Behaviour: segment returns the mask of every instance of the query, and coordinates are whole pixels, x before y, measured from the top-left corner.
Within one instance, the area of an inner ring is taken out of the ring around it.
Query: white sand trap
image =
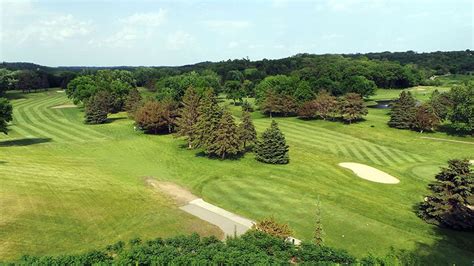
[[[71,108],[76,108],[77,106],[73,104],[63,104],[65,105],[60,105],[51,107],[51,108],[56,109]]]
[[[472,165],[474,165],[474,160],[470,160],[469,163]]]
[[[58,90],[55,92],[60,93],[65,93],[65,90]]]
[[[400,182],[399,179],[396,178],[384,172],[372,167],[363,164],[347,162],[343,162],[345,163],[339,163],[339,166],[352,170],[356,175],[364,179],[374,182],[382,183],[387,184],[396,184]]]

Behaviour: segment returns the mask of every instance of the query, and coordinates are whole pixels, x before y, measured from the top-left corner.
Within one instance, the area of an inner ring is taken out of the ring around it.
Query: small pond
[[[391,104],[392,104],[394,100],[375,100],[376,104],[370,106],[368,106],[372,108],[383,109],[391,108]]]

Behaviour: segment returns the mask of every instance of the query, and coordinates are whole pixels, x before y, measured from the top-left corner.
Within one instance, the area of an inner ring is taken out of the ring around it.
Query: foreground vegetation
[[[474,148],[471,144],[423,139],[419,133],[388,128],[388,110],[371,109],[363,122],[349,126],[321,120],[305,121],[295,118],[275,118],[290,147],[291,162],[286,165],[267,165],[257,162],[251,152],[238,160],[226,161],[211,160],[204,157],[196,150],[187,150],[187,143],[166,135],[150,136],[133,130],[133,123],[124,112],[110,115],[107,124],[88,126],[83,124],[83,112],[77,108],[54,108],[50,107],[71,103],[64,94],[54,90],[33,94],[8,93],[14,107],[14,118],[9,136],[2,136],[0,165],[2,212],[2,222],[0,258],[12,260],[23,254],[60,254],[85,251],[119,241],[139,237],[150,239],[158,235],[164,237],[195,231],[203,235],[219,234],[216,228],[181,212],[170,199],[143,184],[142,177],[151,176],[183,185],[213,204],[253,219],[274,215],[279,221],[287,222],[294,230],[294,236],[304,240],[312,239],[314,227],[313,218],[317,198],[321,201],[322,222],[326,235],[326,245],[345,249],[361,259],[369,252],[382,257],[391,247],[413,251],[431,264],[447,262],[468,263],[474,255],[470,247],[474,245],[472,233],[454,231],[427,224],[415,214],[414,208],[428,192],[427,187],[441,167],[451,158],[474,158]],[[376,167],[401,179],[400,185],[390,186],[368,182],[337,166],[342,161],[360,162]],[[259,134],[270,125],[271,120],[254,111],[252,118]],[[443,133],[431,133],[428,137],[472,143],[471,138],[448,136]],[[223,100],[222,104],[236,117],[240,116],[241,108]]]

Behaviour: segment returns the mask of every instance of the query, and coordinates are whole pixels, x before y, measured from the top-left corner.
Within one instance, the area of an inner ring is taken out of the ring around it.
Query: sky
[[[88,0],[0,0],[0,61],[15,62],[30,62],[50,66],[173,66],[208,61],[218,61],[247,57],[251,60],[281,58],[301,53],[356,53],[411,50],[420,52],[474,49],[473,0],[292,0],[186,1],[116,0],[112,1]]]

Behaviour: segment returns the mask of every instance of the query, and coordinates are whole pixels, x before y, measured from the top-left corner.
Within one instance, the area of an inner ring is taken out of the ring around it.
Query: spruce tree
[[[133,118],[135,113],[141,105],[142,103],[142,97],[140,94],[140,93],[137,88],[133,87],[129,92],[125,101],[125,111],[127,111],[128,115]]]
[[[182,107],[179,111],[179,116],[177,119],[177,136],[185,137],[188,144],[188,149],[193,149],[193,143],[197,134],[197,129],[196,125],[198,121],[199,115],[200,98],[196,91],[193,87],[189,87],[186,91],[183,97],[182,102]]]
[[[110,101],[110,93],[104,91],[100,91],[89,98],[85,105],[85,124],[99,124],[107,122],[107,116],[109,111]]]
[[[277,123],[273,120],[270,128],[266,129],[262,135],[261,140],[257,141],[255,148],[256,160],[266,163],[275,164],[287,164],[289,161],[289,147],[286,143],[285,137],[278,127]]]
[[[447,168],[442,168],[440,173],[435,176],[436,181],[428,187],[432,192],[420,206],[419,215],[428,222],[460,230],[474,230],[474,202],[472,202],[474,191],[474,174],[467,159],[463,160],[449,160]]]
[[[193,140],[193,144],[196,148],[201,147],[206,148],[209,144],[209,139],[212,134],[217,128],[219,124],[222,114],[222,110],[218,105],[216,96],[213,90],[209,88],[204,94],[202,98],[201,103],[198,109],[199,116],[196,124],[195,125],[195,130],[196,134]]]
[[[388,125],[391,127],[402,129],[407,129],[411,128],[413,120],[415,115],[416,107],[416,101],[412,96],[410,92],[402,91],[399,98],[395,102],[392,107],[390,114],[390,119]]]
[[[8,121],[9,123],[12,119],[12,110],[13,110],[12,106],[9,101],[5,98],[0,98],[0,132],[5,133],[3,134],[8,134],[8,128],[7,130]]]
[[[206,149],[206,153],[210,156],[217,156],[224,160],[228,156],[234,156],[238,154],[241,150],[241,143],[239,139],[238,130],[233,117],[230,112],[224,111],[216,129],[212,132],[207,145]]]
[[[256,130],[251,119],[250,113],[246,111],[242,111],[242,121],[239,125],[238,131],[239,133],[239,138],[242,144],[243,144],[243,148],[245,149],[247,144],[250,144],[255,143],[257,136]]]

